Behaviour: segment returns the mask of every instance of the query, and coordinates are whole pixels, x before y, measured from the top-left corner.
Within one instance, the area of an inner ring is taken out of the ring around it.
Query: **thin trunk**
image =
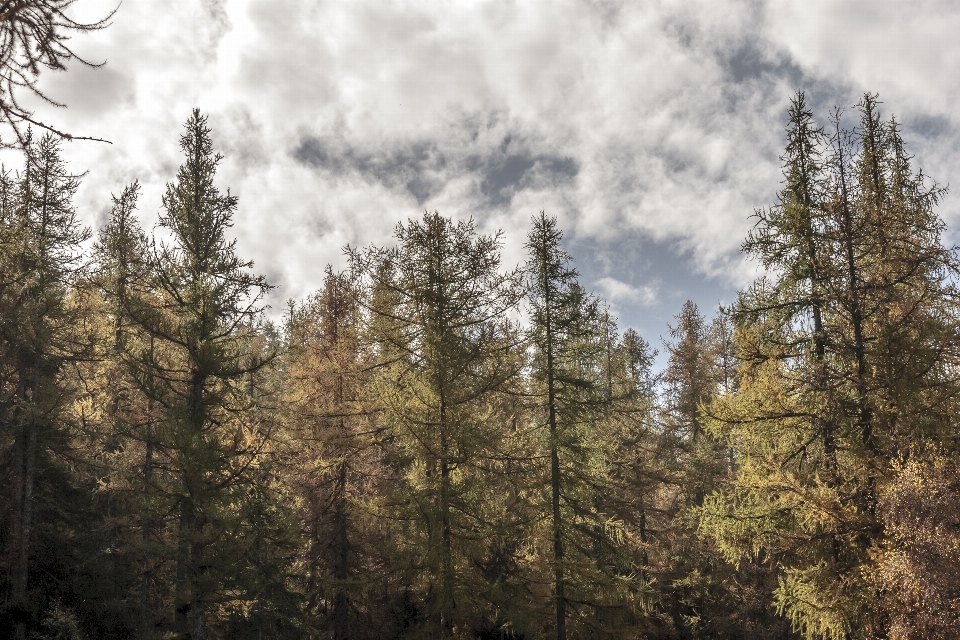
[[[866,402],[866,368],[862,332],[858,337],[855,333],[858,364],[859,419],[863,444],[871,459],[878,454],[872,430],[872,417],[870,409]],[[870,124],[868,133],[872,150],[870,168],[874,186],[875,224],[878,232],[883,235],[884,225],[882,198],[881,168],[879,164],[879,147],[882,142],[879,138],[871,108],[868,119]],[[868,461],[868,473],[865,499],[867,512],[873,521],[870,532],[861,535],[864,548],[873,542],[869,538],[878,539],[883,537],[883,523],[877,520],[877,480],[872,459]],[[878,621],[877,639],[887,638],[887,624],[884,616],[879,616]],[[888,242],[881,234],[880,259],[885,261]],[[875,590],[875,598],[880,596],[879,590]]]
[[[445,407],[441,390],[440,421],[441,453],[440,468],[441,476],[440,499],[442,538],[442,553],[441,616],[442,628],[448,636],[452,635],[454,600],[453,589],[454,575],[452,557],[452,543],[450,509],[450,468],[445,419]]]
[[[200,539],[201,527],[200,516],[203,512],[201,507],[192,512],[189,530],[191,540],[190,559],[190,593],[191,611],[193,618],[193,626],[191,640],[203,640],[205,636],[205,604],[202,584],[203,580],[203,574],[206,570],[204,559],[204,548]],[[205,418],[203,407],[203,401],[206,378],[203,374],[197,372],[191,394],[191,407],[195,436],[198,442],[203,443],[203,429]],[[199,507],[196,503],[199,499],[196,493],[191,492],[191,507]]]
[[[840,181],[841,181],[841,211],[843,218],[844,242],[846,251],[849,294],[849,307],[854,334],[854,353],[857,367],[858,421],[861,431],[863,444],[867,446],[868,450],[872,450],[872,435],[869,410],[866,403],[865,381],[866,377],[865,346],[863,334],[863,320],[859,297],[860,289],[853,240],[853,222],[849,204],[842,150],[842,143],[838,140]]]
[[[814,337],[815,353],[818,360],[822,360],[825,353],[821,307],[819,298],[816,248],[812,212],[817,203],[814,202],[810,192],[810,183],[812,179],[807,161],[809,149],[805,147],[799,151],[800,175],[800,180],[802,191],[799,195],[806,217],[806,249],[812,301],[812,309],[814,321]]]
[[[333,624],[334,640],[349,640],[349,599],[346,583],[349,576],[348,568],[349,554],[348,525],[346,509],[347,474],[347,466],[345,458],[340,460],[337,487],[337,503],[334,515],[334,575],[336,582],[336,590],[334,598]],[[342,415],[343,405],[343,377],[341,373],[338,377],[338,407]],[[339,424],[341,438],[346,438],[346,428],[344,418],[340,417]]]
[[[36,411],[32,411],[27,422],[23,427],[23,434],[25,441],[22,472],[22,493],[18,498],[22,500],[19,517],[19,530],[17,534],[16,546],[17,552],[15,562],[11,598],[16,605],[25,606],[28,583],[33,513],[33,502],[38,444],[38,426],[33,419]],[[38,359],[34,366],[32,391],[30,401],[35,406],[39,398],[40,386],[40,364]],[[16,635],[18,639],[25,637],[25,622],[19,622],[16,627]]]
[[[554,443],[551,447],[551,477],[552,499],[553,533],[554,560],[555,566],[555,596],[557,640],[565,640],[566,636],[565,616],[564,572],[563,565],[564,553],[562,535],[560,501],[560,470],[557,446]],[[553,418],[553,411],[551,406],[552,431],[555,440],[555,422]]]
[[[641,494],[639,509],[639,516],[638,525],[641,544],[641,579],[645,581],[649,578],[648,574],[649,560],[647,548],[648,536],[646,512],[644,501]]]
[[[556,396],[553,346],[552,305],[549,276],[547,272],[547,258],[545,250],[542,256],[543,264],[545,323],[547,362],[548,410],[551,448],[550,452],[551,468],[551,491],[555,580],[556,637],[559,640],[566,640],[565,583],[563,562],[564,552],[562,534],[562,521],[560,504],[561,492],[561,479],[558,449],[558,435],[556,413]]]
[[[205,616],[202,583],[204,569],[203,548],[200,538],[201,526],[198,516],[202,513],[197,491],[203,489],[188,476],[194,472],[184,468],[184,496],[182,500],[179,527],[180,540],[178,549],[177,582],[178,605],[177,610],[177,627],[186,639],[198,640],[205,638]],[[189,407],[189,423],[193,431],[191,440],[195,439],[193,446],[203,442],[204,413],[202,404],[206,377],[201,371],[195,371],[190,384]]]
[[[814,353],[817,370],[816,374],[819,378],[817,388],[822,391],[826,389],[825,344],[820,295],[817,249],[812,213],[816,204],[810,194],[809,182],[811,180],[806,162],[806,153],[801,153],[800,167],[803,189],[801,200],[806,216],[806,248],[810,285],[811,305],[814,324],[813,340],[814,344]],[[836,446],[833,426],[828,417],[822,426],[825,466],[827,473],[827,484],[834,487],[836,483]],[[845,193],[845,179],[842,178],[844,195]]]
[[[347,517],[345,508],[346,474],[346,464],[342,461],[339,468],[338,489],[338,502],[334,515],[334,575],[336,582],[336,589],[334,599],[333,622],[335,640],[348,640],[350,636],[349,631],[349,598],[346,583],[349,576],[348,569],[348,546]]]
[[[191,640],[205,640],[206,636],[206,625],[205,606],[202,601],[195,601],[195,611],[193,621],[193,626]]]
[[[185,495],[181,502],[179,521],[179,539],[177,552],[175,627],[181,638],[190,638],[189,619],[193,603],[190,564],[191,545],[189,538],[193,528],[193,507],[190,498]]]
[[[11,568],[19,566],[20,546],[22,535],[24,485],[27,451],[27,435],[28,431],[23,419],[23,406],[17,406],[14,411],[13,421],[16,432],[13,448],[13,456],[11,471],[11,502],[13,509],[11,516],[9,536],[9,564]],[[21,369],[18,382],[17,397],[20,405],[26,402],[25,372]],[[10,595],[13,602],[17,602],[18,598],[22,599],[22,592],[18,589],[15,581]]]
[[[609,406],[613,399],[612,362],[612,349],[611,326],[609,315],[609,311],[606,311],[604,316],[605,330],[606,382],[606,400]]]
[[[455,604],[454,593],[454,573],[452,551],[452,530],[450,509],[451,487],[451,464],[449,447],[445,369],[441,364],[436,372],[439,398],[440,472],[440,509],[442,542],[440,602],[441,630],[446,637],[452,637]],[[435,290],[435,302],[437,309],[437,337],[442,348],[446,341],[447,331],[445,316],[447,307],[444,286],[443,259],[442,244],[438,235],[434,255],[436,262],[435,271],[431,275],[431,280]]]
[[[23,501],[21,531],[18,549],[18,563],[14,585],[14,600],[21,603],[25,598],[28,582],[33,513],[33,499],[38,441],[37,426],[30,423],[27,439],[24,474],[23,491]]]
[[[824,332],[821,307],[818,286],[819,277],[816,266],[817,261],[816,250],[812,221],[808,217],[807,242],[807,259],[809,263],[809,276],[811,285],[812,309],[814,324],[814,340],[815,356],[818,361],[822,361],[825,354]],[[807,204],[808,210],[813,205]]]
[[[143,470],[143,487],[145,503],[141,523],[143,548],[142,565],[140,612],[141,620],[141,630],[142,638],[147,639],[150,635],[151,624],[150,615],[150,555],[147,548],[152,530],[152,493],[151,488],[153,465],[153,433],[152,426],[154,402],[153,397],[153,336],[150,340],[150,368],[148,374],[149,395],[145,429],[145,448]]]
[[[863,322],[860,301],[860,288],[853,242],[853,222],[849,204],[841,144],[838,131],[839,164],[841,187],[841,211],[843,218],[844,241],[846,252],[849,295],[849,307],[854,336],[854,352],[856,363],[857,421],[865,451],[871,456],[875,453],[872,432],[870,411],[867,404],[866,381],[865,344],[863,334]],[[872,470],[873,460],[867,460],[868,473],[865,490],[856,498],[875,525],[876,502],[875,497],[875,477]],[[857,542],[863,552],[872,544],[870,531],[862,530],[857,537]]]

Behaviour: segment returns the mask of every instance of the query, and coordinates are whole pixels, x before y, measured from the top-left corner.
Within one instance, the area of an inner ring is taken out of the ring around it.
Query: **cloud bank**
[[[518,2],[505,0],[450,2],[271,0],[141,0],[121,4],[111,28],[73,41],[78,54],[107,67],[46,74],[41,85],[68,110],[37,106],[38,115],[76,133],[109,138],[114,145],[73,142],[65,150],[75,170],[88,172],[77,204],[93,226],[100,224],[113,193],[135,178],[144,185],[140,210],[148,229],[155,220],[163,188],[179,164],[178,136],[192,106],[209,114],[216,145],[225,156],[219,182],[241,198],[235,227],[241,250],[279,287],[274,306],[318,288],[326,263],[342,266],[344,244],[388,243],[394,224],[428,209],[457,217],[472,216],[483,231],[505,230],[504,261],[519,263],[530,216],[543,209],[559,218],[586,284],[611,300],[625,326],[635,325],[653,341],[687,297],[707,308],[726,300],[755,273],[737,252],[753,209],[771,204],[780,181],[779,158],[789,97],[804,88],[824,122],[830,105],[852,106],[864,91],[878,91],[887,115],[895,113],[904,125],[904,137],[926,171],[945,184],[960,167],[960,117],[957,113],[960,12],[952,1],[903,3],[747,0]],[[83,0],[76,6],[82,17],[101,16],[111,3]],[[940,209],[953,228],[960,222],[960,207],[951,196]]]

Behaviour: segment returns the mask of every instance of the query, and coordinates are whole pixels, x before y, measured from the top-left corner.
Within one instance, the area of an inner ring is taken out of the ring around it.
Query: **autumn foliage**
[[[204,115],[193,112],[181,138],[183,163],[164,193],[158,230],[148,233],[138,224],[139,186],[122,188],[96,238],[80,225],[72,200],[81,178],[66,169],[56,137],[24,135],[24,165],[0,176],[0,635],[13,638],[334,638],[679,638],[944,639],[960,636],[960,451],[956,439],[960,365],[957,254],[944,245],[936,205],[945,192],[912,167],[896,120],[882,120],[875,95],[863,96],[857,126],[845,130],[839,110],[821,127],[800,93],[789,110],[781,189],[773,206],[758,210],[743,249],[766,273],[710,319],[690,301],[682,306],[662,341],[665,367],[656,372],[657,350],[633,329],[620,330],[609,306],[582,283],[555,217],[533,215],[521,266],[502,263],[502,233],[482,234],[476,222],[428,212],[398,224],[387,246],[346,247],[347,271],[328,269],[320,290],[271,314],[264,304],[273,288],[239,252],[230,232],[239,199],[217,185],[218,156]]]

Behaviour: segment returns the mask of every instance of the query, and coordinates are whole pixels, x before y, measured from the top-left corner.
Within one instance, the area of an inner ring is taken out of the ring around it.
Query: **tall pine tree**
[[[518,334],[511,316],[521,296],[519,272],[501,272],[498,236],[477,235],[472,222],[458,222],[426,212],[421,220],[396,227],[397,247],[389,249],[371,248],[350,253],[352,267],[366,278],[372,288],[370,331],[379,371],[370,396],[380,413],[387,436],[388,458],[399,472],[400,492],[388,498],[389,509],[402,525],[405,569],[423,612],[419,625],[428,636],[447,637],[485,623],[471,620],[471,612],[482,609],[484,579],[477,571],[490,525],[503,517],[498,503],[495,470],[510,440],[503,426],[511,422],[497,398],[518,374],[523,361],[516,357]]]
[[[793,103],[784,164],[786,184],[774,213],[759,214],[758,229],[743,246],[771,271],[742,295],[734,309],[738,355],[741,361],[739,393],[713,404],[711,431],[730,440],[739,467],[735,485],[707,500],[702,525],[732,561],[749,555],[778,561],[784,571],[774,597],[778,607],[806,637],[840,639],[886,635],[889,619],[872,577],[887,539],[877,503],[893,472],[892,462],[919,442],[948,438],[955,387],[950,370],[955,366],[949,345],[957,325],[952,282],[956,273],[954,256],[939,243],[943,225],[932,210],[943,191],[926,185],[922,174],[912,174],[895,122],[880,122],[875,96],[867,94],[859,105],[861,125],[851,133],[840,128],[838,113],[829,141],[815,125],[800,95]]]
[[[541,212],[534,220],[526,245],[528,252],[527,268],[531,314],[530,340],[534,350],[531,368],[531,393],[537,402],[534,419],[540,433],[537,439],[546,462],[543,487],[551,551],[548,556],[553,580],[553,621],[549,634],[563,640],[571,633],[577,637],[610,631],[610,616],[596,614],[630,605],[636,574],[631,570],[624,572],[602,559],[618,552],[623,536],[623,525],[602,511],[603,497],[611,490],[611,469],[617,444],[602,439],[603,425],[610,417],[612,384],[608,384],[608,354],[612,345],[608,315],[603,312],[599,300],[588,294],[577,281],[577,272],[569,266],[571,259],[561,246],[562,234],[555,219]]]
[[[261,348],[257,332],[261,298],[270,290],[264,279],[249,272],[253,264],[236,255],[236,242],[227,238],[238,199],[220,192],[213,182],[221,156],[214,153],[205,117],[195,110],[187,122],[180,143],[186,159],[164,195],[160,225],[170,233],[171,242],[157,244],[149,257],[148,281],[135,290],[127,286],[124,308],[132,323],[149,338],[130,345],[129,360],[143,391],[162,408],[163,415],[152,444],[154,453],[163,452],[163,477],[154,472],[149,481],[154,493],[166,503],[153,506],[177,514],[172,522],[156,529],[155,535],[163,537],[167,529],[175,571],[173,589],[174,629],[180,638],[205,639],[211,619],[222,619],[231,600],[252,598],[236,582],[242,571],[242,560],[257,537],[250,521],[249,501],[260,492],[253,490],[271,422],[257,418],[258,392],[253,377],[272,357]]]

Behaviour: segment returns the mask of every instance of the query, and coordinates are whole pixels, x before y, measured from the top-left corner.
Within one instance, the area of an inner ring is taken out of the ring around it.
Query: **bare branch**
[[[6,125],[13,133],[14,140],[0,136],[0,148],[23,148],[26,140],[26,127],[32,125],[67,140],[90,140],[110,143],[105,139],[89,136],[77,136],[35,119],[33,112],[21,106],[18,99],[18,92],[25,91],[56,107],[66,107],[42,92],[37,86],[42,68],[65,71],[67,62],[75,60],[94,69],[106,63],[93,63],[77,55],[67,44],[71,33],[85,33],[102,30],[108,26],[119,5],[97,22],[78,22],[66,15],[66,11],[78,0],[0,0],[0,125]]]

